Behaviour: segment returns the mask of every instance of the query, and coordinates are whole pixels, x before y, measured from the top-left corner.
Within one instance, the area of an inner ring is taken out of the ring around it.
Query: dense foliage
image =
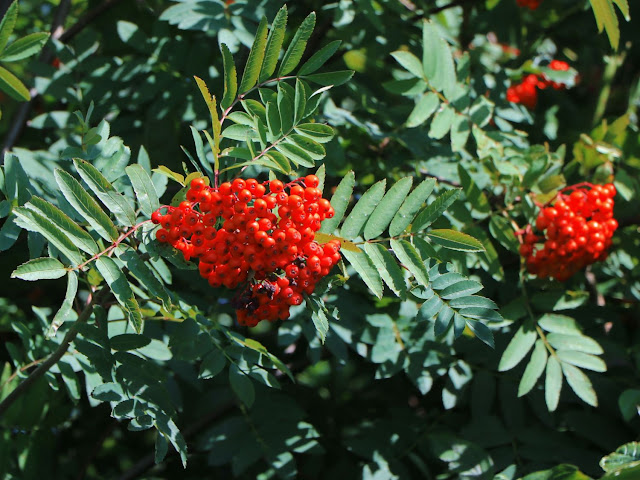
[[[640,478],[638,325],[640,294],[638,215],[640,152],[637,111],[640,95],[638,39],[626,0],[339,1],[195,0],[130,2],[79,0],[20,1],[10,4],[0,24],[0,82],[4,155],[0,178],[0,248],[6,287],[1,297],[0,470],[3,478],[337,478],[390,479],[421,478],[539,479]]]

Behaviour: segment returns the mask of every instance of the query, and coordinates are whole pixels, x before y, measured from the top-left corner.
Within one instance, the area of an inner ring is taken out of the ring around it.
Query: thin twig
[[[78,333],[77,326],[87,321],[91,315],[93,310],[93,306],[99,304],[107,294],[109,290],[105,287],[92,297],[83,310],[77,320],[67,332],[63,340],[56,350],[33,372],[8,395],[0,404],[0,417],[4,414],[7,409],[26,391],[40,378],[54,366],[64,355],[67,351],[71,342],[74,340]]]
[[[38,359],[23,366],[18,369],[0,386],[0,389],[11,382],[19,373],[25,371],[34,366],[38,365],[43,362],[46,358],[47,357],[39,359]]]

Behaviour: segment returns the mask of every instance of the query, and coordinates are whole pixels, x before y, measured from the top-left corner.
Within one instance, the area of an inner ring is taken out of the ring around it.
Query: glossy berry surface
[[[520,247],[520,253],[524,258],[529,272],[542,278],[551,277],[563,282],[588,265],[606,258],[613,234],[619,225],[613,216],[614,198],[616,190],[613,184],[593,185],[585,183],[565,188],[556,197],[553,203],[542,208],[537,218],[534,226],[530,225],[521,233],[523,241]]]
[[[161,226],[156,232],[156,239],[180,250],[186,260],[198,260],[199,273],[213,288],[224,287],[237,291],[231,303],[236,310],[238,321],[241,325],[254,326],[261,320],[283,320],[289,317],[289,306],[302,304],[304,294],[312,294],[319,279],[326,276],[339,259],[340,241],[334,240],[322,245],[315,241],[315,233],[320,229],[322,220],[334,216],[334,210],[318,188],[319,180],[314,174],[286,184],[278,180],[260,183],[255,179],[237,179],[222,184],[217,188],[208,187],[202,178],[193,179],[186,194],[187,200],[176,207],[163,207],[152,214],[152,221]]]

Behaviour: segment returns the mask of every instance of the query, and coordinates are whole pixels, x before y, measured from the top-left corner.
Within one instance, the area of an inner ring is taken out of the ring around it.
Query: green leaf
[[[448,304],[453,308],[472,308],[474,307],[488,309],[497,309],[498,307],[494,301],[488,298],[480,296],[474,295],[467,295],[469,296],[460,297],[452,299]]]
[[[556,355],[562,362],[571,364],[583,368],[598,372],[604,372],[607,370],[605,362],[598,357],[578,351],[568,350],[557,350]]]
[[[263,82],[271,76],[275,70],[285,35],[287,20],[287,8],[285,4],[278,12],[273,21],[267,40],[265,53],[259,76],[259,81]]]
[[[88,194],[76,179],[66,172],[60,169],[56,169],[54,173],[57,183],[66,199],[88,222],[104,239],[110,242],[118,238],[118,232],[115,226],[93,198]]]
[[[433,190],[436,181],[432,178],[427,178],[420,183],[407,197],[391,222],[389,229],[389,234],[393,237],[400,235],[413,220],[415,216]]]
[[[616,51],[618,47],[620,35],[618,20],[611,0],[590,0],[590,2],[597,24],[599,32],[602,32],[603,28],[605,29],[611,45]]]
[[[460,195],[461,191],[459,188],[446,191],[440,195],[430,204],[417,215],[411,227],[413,233],[423,230],[429,226],[441,216],[446,210],[446,209],[456,201]]]
[[[279,84],[277,90],[277,102],[281,126],[283,134],[288,134],[292,128],[294,123],[293,104],[293,99],[289,94],[285,84]]]
[[[72,264],[77,265],[82,263],[83,257],[73,242],[55,225],[48,219],[36,212],[23,207],[17,207],[12,210],[16,216],[16,223],[26,230],[36,232],[42,234],[46,240],[63,253]]]
[[[135,350],[143,347],[147,345],[151,342],[151,339],[143,335],[137,334],[126,333],[124,334],[116,335],[110,339],[110,344],[111,348],[117,351],[126,351]]]
[[[144,169],[143,167],[137,164],[132,164],[125,168],[125,170],[131,182],[141,209],[149,218],[153,212],[158,209],[160,205],[158,195],[154,185],[149,175]]]
[[[507,346],[502,356],[498,365],[498,371],[503,372],[510,370],[523,360],[523,358],[526,357],[538,337],[536,330],[525,324],[520,327]]]
[[[339,71],[324,73],[320,73],[308,75],[303,76],[302,78],[326,87],[327,86],[336,86],[341,85],[345,83],[351,79],[354,73],[352,70],[342,70],[344,71]]]
[[[324,220],[320,229],[320,232],[325,233],[333,233],[337,228],[343,218],[351,198],[355,184],[355,175],[353,171],[349,171],[339,183],[330,201],[335,213],[333,218]]]
[[[202,362],[199,375],[199,378],[205,379],[209,379],[214,377],[221,372],[226,365],[226,358],[222,352],[218,350],[213,350],[205,356]]]
[[[275,147],[275,149],[284,155],[289,159],[295,163],[302,166],[309,168],[315,167],[314,166],[313,158],[304,150],[296,145],[288,143],[280,142]]]
[[[326,308],[323,302],[314,297],[306,296],[306,304],[311,312],[311,318],[317,333],[318,333],[321,343],[324,344],[329,328],[329,321]]]
[[[599,355],[604,353],[602,348],[596,341],[589,337],[582,335],[570,335],[559,333],[551,333],[547,335],[547,339],[551,346],[558,350],[559,349],[571,350],[591,354]]]
[[[454,109],[447,105],[445,105],[437,113],[432,121],[428,134],[429,137],[435,139],[442,139],[450,130],[456,117],[456,113]]]
[[[268,31],[268,25],[266,17],[262,17],[257,29],[256,35],[252,46],[249,55],[243,74],[238,93],[243,94],[256,85],[264,58]]]
[[[476,320],[466,320],[466,324],[469,328],[476,336],[478,338],[490,347],[495,349],[495,344],[494,340],[493,333],[488,326],[481,322]]]
[[[440,104],[439,96],[432,92],[427,92],[419,99],[407,120],[406,125],[409,128],[414,128],[421,125],[436,111]]]
[[[365,243],[363,249],[372,261],[374,265],[378,270],[385,284],[394,292],[396,296],[403,297],[406,293],[406,284],[403,271],[394,258],[384,246],[378,243]]]
[[[474,280],[465,279],[448,286],[440,291],[440,296],[444,299],[449,300],[467,296],[476,293],[482,289],[482,285]],[[468,311],[473,315],[482,314],[486,309],[475,310],[476,307],[464,308],[463,311]]]
[[[436,243],[446,248],[454,250],[469,252],[481,252],[485,250],[481,242],[471,236],[464,233],[448,229],[433,229],[426,235]]]
[[[89,186],[100,200],[115,216],[121,224],[129,226],[134,225],[136,220],[135,212],[125,197],[115,190],[111,183],[91,164],[81,159],[75,159],[73,161],[78,172],[83,179]]]
[[[295,126],[294,129],[297,133],[308,137],[320,143],[325,143],[330,141],[334,136],[334,132],[333,128],[328,125],[316,123],[308,123]]]
[[[427,268],[412,244],[405,240],[390,239],[390,245],[394,253],[401,263],[405,267],[412,273],[418,282],[425,287],[429,285],[429,276]]]
[[[451,50],[446,41],[441,37],[435,24],[426,20],[423,23],[423,66],[424,74],[431,85],[440,91],[443,91],[446,99],[453,99],[456,89],[456,75],[454,63]]]
[[[450,327],[453,322],[455,313],[453,309],[449,308],[447,305],[443,305],[435,319],[434,328],[434,333],[436,337],[441,337],[448,331]]]
[[[576,322],[573,318],[564,315],[554,314],[545,314],[538,320],[538,324],[545,330],[549,332],[570,335],[581,335],[580,329]]]
[[[319,69],[329,58],[333,56],[341,44],[341,40],[336,40],[331,42],[313,54],[303,65],[298,71],[298,75],[307,75],[312,73]]]
[[[518,397],[524,396],[526,394],[533,388],[545,369],[548,357],[546,348],[543,341],[540,339],[535,342],[534,349],[529,362],[526,367],[519,384],[518,391]]]
[[[288,74],[295,69],[301,59],[307,44],[307,42],[311,35],[315,26],[316,17],[315,12],[313,12],[307,16],[298,29],[295,34],[284,55],[277,75],[281,77]]]
[[[298,79],[296,79],[295,89],[294,106],[294,125],[298,124],[304,117],[305,112],[306,108],[306,95],[304,87],[302,82]]]
[[[133,249],[128,248],[124,251],[117,249],[116,253],[123,262],[132,275],[138,280],[142,288],[146,290],[162,301],[165,308],[169,308],[172,303],[171,299],[166,289],[153,273],[151,269],[140,257]]]
[[[375,208],[365,226],[364,233],[364,238],[367,240],[377,237],[383,233],[391,221],[394,216],[398,213],[400,208],[411,188],[414,177],[405,177],[394,184],[384,196]]]
[[[268,102],[266,106],[267,126],[270,134],[273,138],[277,138],[282,131],[281,124],[280,115],[277,106],[272,102]]]
[[[458,172],[465,196],[465,200],[471,204],[472,209],[484,215],[489,214],[491,210],[489,202],[486,196],[469,174],[466,168],[459,164],[458,167]]]
[[[5,68],[0,66],[0,89],[7,93],[9,96],[18,101],[29,101],[31,97],[28,89],[19,79]]]
[[[549,411],[555,411],[559,401],[562,385],[562,370],[560,364],[552,355],[547,361],[545,387],[545,400]]]
[[[62,210],[48,202],[35,196],[24,206],[35,211],[51,221],[57,226],[64,231],[67,236],[82,250],[91,255],[96,255],[99,251],[98,246],[91,236],[75,222],[65,214]]]
[[[391,53],[391,56],[404,68],[418,78],[424,78],[424,71],[423,66],[420,60],[413,54],[409,52],[405,51],[396,51]]]
[[[70,271],[67,277],[67,286],[65,296],[62,304],[60,308],[56,313],[47,331],[46,336],[50,338],[54,336],[62,324],[71,317],[78,289],[78,276],[76,272]]]
[[[622,13],[626,21],[630,21],[631,20],[630,16],[629,7],[627,0],[612,0],[614,4],[618,6],[618,7]]]
[[[221,43],[220,48],[223,57],[224,77],[224,91],[222,100],[220,103],[222,109],[228,109],[235,100],[238,88],[237,81],[237,76],[235,64],[231,53],[226,44]]]
[[[577,396],[590,405],[596,407],[598,406],[598,402],[596,394],[588,377],[579,369],[569,364],[562,362],[562,370],[567,381],[567,382]]]
[[[492,215],[490,218],[489,229],[492,236],[504,247],[512,252],[518,252],[519,245],[518,240],[514,233],[515,231],[507,218],[497,215]]]
[[[430,289],[432,296],[428,300],[423,303],[418,312],[417,318],[420,320],[430,320],[439,313],[444,303],[441,298],[437,295],[433,294],[433,290]]]
[[[372,261],[366,253],[362,251],[358,252],[353,252],[345,249],[341,249],[342,254],[353,267],[368,287],[378,298],[382,298],[383,289],[380,275]]]
[[[3,51],[0,57],[0,61],[7,62],[12,62],[22,60],[31,56],[39,52],[47,41],[49,37],[48,33],[40,32],[31,34],[19,39],[13,43]]]
[[[608,455],[602,458],[599,463],[600,467],[606,472],[616,472],[627,468],[634,467],[640,464],[640,442],[630,442],[617,448],[615,452]]]
[[[0,52],[4,52],[5,48],[10,37],[14,30],[17,18],[18,12],[18,1],[14,0],[8,7],[4,16],[0,22]]]
[[[95,263],[98,270],[109,286],[128,319],[128,320],[136,333],[141,333],[142,327],[142,315],[138,303],[124,274],[118,267],[114,260],[109,257],[103,256],[97,259]]]
[[[362,196],[354,206],[350,213],[345,220],[342,226],[340,236],[349,240],[352,240],[358,237],[363,227],[378,204],[384,196],[386,185],[386,179],[378,182],[369,188]]]
[[[471,124],[466,116],[457,113],[452,123],[450,136],[451,140],[451,147],[454,152],[458,152],[464,149],[470,133],[471,131]]]
[[[43,257],[30,260],[17,267],[11,274],[11,278],[19,278],[28,281],[33,281],[45,279],[56,279],[66,275],[67,271],[64,265],[56,259],[48,257]]]
[[[245,406],[249,408],[253,405],[255,398],[255,392],[253,384],[249,377],[240,370],[237,365],[234,364],[229,367],[229,381],[231,388]]]

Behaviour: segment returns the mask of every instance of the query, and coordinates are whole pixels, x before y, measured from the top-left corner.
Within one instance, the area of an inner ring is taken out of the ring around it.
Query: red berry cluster
[[[207,186],[202,178],[193,179],[186,195],[187,200],[176,207],[162,207],[152,215],[153,222],[162,226],[155,234],[158,240],[172,245],[183,253],[185,259],[199,258],[199,271],[212,287],[240,288],[232,301],[240,324],[254,326],[263,319],[270,321],[289,318],[289,306],[302,304],[304,293],[311,294],[320,278],[327,275],[340,258],[340,242],[335,239],[321,246],[314,238],[324,219],[333,217],[334,210],[318,188],[319,180],[314,174],[284,185],[279,179],[261,183],[252,178],[246,180],[238,178],[214,188]]]
[[[542,2],[542,0],[516,0],[518,7],[524,8],[524,7],[528,8],[532,10],[536,10],[540,5]]]
[[[550,86],[557,90],[563,89],[567,86],[563,83],[554,82],[547,78],[544,74],[540,76],[534,74],[530,74],[525,77],[521,83],[510,86],[507,90],[506,98],[510,102],[523,104],[530,109],[534,109],[537,103],[538,95],[537,89],[543,90]],[[556,60],[552,60],[548,66],[551,70],[566,71],[570,68],[568,63]]]
[[[523,242],[520,247],[520,252],[526,260],[528,271],[542,278],[553,277],[560,281],[565,281],[582,268],[606,257],[613,233],[617,229],[618,223],[613,217],[614,198],[616,190],[613,184],[597,185],[585,183],[564,188],[556,197],[553,205],[542,208],[536,220],[535,227],[540,234],[535,233],[529,224],[523,232],[517,232],[523,235]],[[571,190],[570,194],[563,193]]]

